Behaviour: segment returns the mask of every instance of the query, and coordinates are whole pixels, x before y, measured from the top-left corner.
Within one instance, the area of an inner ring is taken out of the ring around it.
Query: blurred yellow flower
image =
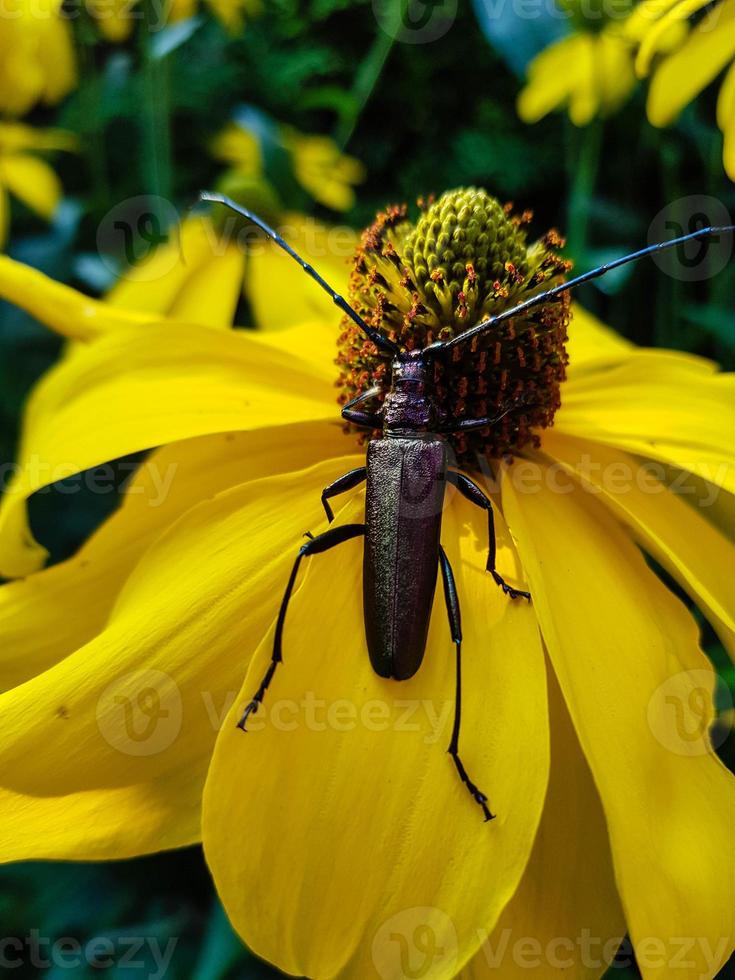
[[[14,115],[23,115],[38,102],[53,104],[63,98],[76,84],[76,68],[70,26],[61,14],[62,0],[5,0],[0,18],[0,111]]]
[[[129,37],[140,14],[139,0],[96,0],[85,0],[86,8],[94,18],[100,32],[109,42],[122,42]]]
[[[101,34],[112,43],[126,41],[131,34],[135,25],[142,17],[142,8],[140,0],[85,0],[87,8],[94,18]],[[215,16],[232,35],[242,31],[247,18],[251,19],[259,15],[262,9],[261,0],[207,0],[207,4]],[[194,16],[197,12],[200,5],[200,0],[161,0],[153,10],[153,15],[157,20],[151,27],[157,31],[167,24],[176,23]]]
[[[230,33],[235,34],[241,32],[247,18],[251,19],[258,16],[262,10],[262,0],[207,0],[208,5],[216,17]],[[167,18],[170,24],[193,16],[199,8],[200,0],[170,0]]]
[[[526,85],[519,95],[517,106],[518,114],[525,122],[534,123],[555,109],[566,108],[573,123],[578,126],[585,126],[598,116],[607,116],[618,110],[627,100],[635,88],[634,47],[618,24],[610,24],[598,33],[580,31],[558,41],[542,52],[529,66]]]
[[[0,122],[0,248],[4,247],[7,238],[10,221],[9,193],[21,200],[26,206],[46,220],[50,220],[60,201],[63,193],[59,179],[50,165],[34,154],[38,151],[76,150],[76,140],[73,134],[61,130],[37,129],[18,123]]]
[[[362,164],[355,158],[342,154],[333,140],[327,137],[304,135],[291,128],[283,128],[283,142],[292,155],[295,176],[299,182],[311,195],[318,202],[337,211],[345,211],[352,207],[355,199],[354,186],[364,179],[365,173]]]
[[[636,62],[636,69],[640,75],[652,74],[648,100],[648,116],[654,126],[666,126],[672,123],[684,107],[692,101],[721,74],[726,71],[720,87],[717,105],[717,122],[724,136],[724,166],[730,178],[735,180],[735,0],[722,0],[714,6],[707,0],[651,0],[641,6],[648,20]],[[665,41],[672,26],[684,26],[690,18],[706,8],[706,12],[689,32],[685,41],[672,52],[666,54]],[[654,61],[661,53],[665,55],[662,59]]]
[[[569,372],[554,425],[515,467],[499,459],[494,498],[502,573],[531,582],[534,604],[513,605],[487,582],[485,519],[457,494],[446,502],[445,541],[463,598],[466,651],[465,755],[491,786],[499,818],[488,828],[470,805],[443,752],[454,681],[449,631],[435,616],[424,665],[415,678],[400,685],[375,677],[363,649],[359,542],[320,558],[295,594],[289,621],[290,650],[273,710],[247,738],[234,725],[268,659],[278,602],[303,531],[324,529],[321,488],[365,457],[336,419],[335,360],[340,314],[313,323],[294,297],[295,328],[271,332],[230,331],[180,320],[123,325],[77,347],[42,379],[29,402],[17,476],[0,510],[1,571],[29,577],[0,588],[4,691],[0,703],[0,859],[116,859],[202,841],[229,918],[254,951],[294,976],[356,980],[405,977],[397,937],[431,943],[433,980],[526,977],[530,941],[536,977],[598,978],[628,928],[646,980],[667,980],[688,935],[686,979],[712,980],[733,949],[735,889],[730,842],[735,810],[735,784],[708,742],[715,674],[699,646],[697,622],[640,553],[652,554],[708,617],[725,645],[735,651],[732,531],[667,483],[699,471],[709,493],[733,501],[734,378],[695,356],[631,346],[579,311],[569,331]],[[42,571],[43,554],[19,519],[27,498],[73,461],[80,471],[143,449],[153,449],[121,506],[72,559]],[[55,286],[42,276],[22,286],[22,268],[0,263],[0,293],[30,310],[55,329],[72,334],[88,300],[57,310]],[[345,499],[338,521],[362,519],[360,491]],[[256,283],[266,296],[283,286],[278,278]],[[528,489],[529,466],[542,480]]]
[[[289,154],[294,177],[314,200],[336,211],[348,210],[355,201],[354,186],[364,179],[364,166],[355,158],[342,154],[334,141],[328,137],[303,134],[290,127],[277,125],[269,131],[277,146]],[[215,157],[230,164],[234,171],[241,176],[264,179],[264,160],[262,147],[258,134],[247,126],[233,121],[212,142],[211,148]]]

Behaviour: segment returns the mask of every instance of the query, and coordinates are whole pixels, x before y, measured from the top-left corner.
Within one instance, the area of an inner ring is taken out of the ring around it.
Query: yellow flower
[[[123,42],[129,38],[137,21],[142,17],[139,0],[86,0],[88,12],[93,16],[100,32],[106,40],[115,43]]]
[[[334,141],[328,137],[305,135],[290,127],[277,126],[268,131],[276,146],[289,154],[295,178],[314,200],[336,211],[346,211],[354,205],[354,186],[364,180],[364,167],[355,158],[342,154]],[[235,173],[242,176],[262,179],[264,172],[263,152],[259,137],[254,130],[239,122],[231,122],[212,142],[213,156],[231,165]]]
[[[0,111],[14,115],[23,115],[39,101],[53,105],[64,97],[76,84],[76,73],[70,26],[61,14],[61,0],[6,0],[0,20]]]
[[[553,429],[539,430],[513,463],[494,459],[499,571],[513,583],[529,583],[533,604],[506,599],[486,573],[487,526],[483,515],[457,494],[449,497],[442,538],[458,579],[465,635],[463,752],[467,766],[491,795],[497,819],[485,825],[446,757],[455,684],[450,635],[438,600],[424,664],[414,679],[399,683],[378,678],[368,666],[362,628],[360,542],[313,558],[290,605],[283,664],[247,736],[234,726],[270,658],[274,618],[302,534],[326,527],[319,497],[324,486],[365,458],[341,426],[335,405],[335,342],[347,339],[335,318],[304,322],[299,293],[293,295],[293,326],[269,332],[228,331],[182,321],[119,324],[74,349],[41,381],[27,406],[18,477],[6,496],[0,521],[0,573],[27,574],[43,560],[21,518],[26,498],[65,468],[82,471],[130,453],[153,448],[118,509],[73,559],[0,589],[5,692],[0,699],[2,859],[114,859],[202,841],[230,920],[254,951],[295,976],[398,979],[432,961],[426,976],[521,979],[532,956],[537,977],[600,978],[627,926],[646,980],[669,980],[687,939],[682,979],[713,978],[734,947],[735,887],[730,841],[735,812],[735,784],[708,744],[714,674],[700,648],[694,617],[645,562],[642,551],[653,556],[703,611],[733,653],[735,590],[733,583],[735,377],[694,356],[632,347],[577,308],[566,350],[570,363]],[[406,316],[399,330],[430,329],[448,283],[453,331],[466,299],[478,309],[524,287],[528,269],[558,271],[557,260],[536,264],[558,239],[550,235],[489,282],[505,241],[518,250],[524,233],[497,220],[498,248],[459,213],[456,218],[481,259],[464,300],[451,287],[457,274],[444,252],[418,252],[417,241],[431,241],[434,213],[416,230],[395,213],[368,234],[358,258],[353,298],[390,322],[396,311],[364,288],[370,266]],[[55,286],[37,276],[32,289],[21,289],[23,270],[0,262],[0,291],[67,335],[88,307],[84,296],[58,310]],[[561,351],[559,306],[542,319],[514,323],[519,348],[538,339],[537,353],[511,381],[540,382]],[[427,307],[405,309],[410,284],[381,272],[389,244],[404,247]],[[344,497],[336,522],[362,521],[362,493]],[[490,364],[513,355],[511,331],[492,339]],[[688,481],[715,506],[706,511],[681,490]],[[422,278],[423,254],[437,256],[440,276]],[[252,286],[272,298],[283,283],[264,278]]]
[[[300,184],[320,203],[337,211],[346,211],[354,205],[354,186],[364,180],[364,169],[358,160],[341,154],[336,144],[328,137],[304,135],[291,128],[284,128],[284,144],[292,154],[295,175]]]
[[[36,129],[19,123],[0,123],[0,249],[5,245],[10,222],[9,192],[14,195],[33,211],[49,221],[52,217],[61,199],[63,193],[59,180],[51,166],[33,153],[37,151],[74,150],[77,142],[72,134],[64,131]]]
[[[207,0],[208,5],[221,23],[233,34],[239,33],[243,29],[246,18],[255,18],[262,12],[262,0]],[[173,23],[186,19],[196,14],[199,5],[198,0],[171,0],[168,12],[168,21]]]
[[[636,79],[633,65],[634,48],[619,24],[612,23],[598,33],[579,31],[556,42],[536,57],[529,67],[527,83],[518,98],[518,114],[525,122],[534,123],[555,109],[566,108],[573,123],[578,126],[585,126],[598,116],[611,115],[622,107],[634,90]]]
[[[662,45],[672,26],[680,26],[705,7],[710,8],[690,31],[685,42],[654,65],[648,100],[648,116],[653,125],[666,126],[672,123],[684,107],[692,101],[709,85],[726,70],[720,89],[717,106],[717,122],[724,136],[724,166],[730,178],[735,180],[735,0],[724,0],[713,6],[701,0],[650,0],[643,7],[647,13],[648,28],[643,37],[636,64],[639,74],[644,75],[651,71],[654,58],[662,53]]]

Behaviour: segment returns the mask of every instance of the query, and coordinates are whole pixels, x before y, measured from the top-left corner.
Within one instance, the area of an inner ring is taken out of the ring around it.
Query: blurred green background
[[[517,115],[516,102],[529,62],[553,40],[578,28],[578,19],[547,17],[528,23],[504,6],[466,1],[424,4],[429,19],[446,16],[438,37],[402,36],[399,4],[353,0],[272,0],[243,8],[243,25],[224,24],[211,7],[160,24],[161,9],[143,0],[129,36],[112,42],[80,4],[69,21],[78,63],[79,81],[60,102],[30,107],[23,120],[33,126],[62,128],[78,135],[78,151],[46,154],[64,187],[63,200],[48,224],[14,201],[8,253],[92,294],[101,294],[115,281],[114,257],[100,255],[98,232],[113,206],[139,195],[159,195],[184,215],[200,188],[222,185],[271,213],[289,207],[360,228],[384,205],[471,182],[536,213],[532,229],[561,228],[578,271],[647,243],[651,220],[668,204],[687,231],[692,195],[708,195],[735,215],[735,188],[722,169],[722,137],[715,124],[714,93],[706,91],[667,129],[656,129],[646,120],[646,87],[641,84],[617,111],[577,128],[561,110],[530,126]],[[278,975],[249,955],[227,925],[197,848],[184,852],[107,865],[38,864],[0,869],[0,936],[74,937],[80,943],[107,937],[116,949],[113,965],[74,969],[73,977],[156,976],[157,964],[134,945],[136,936],[154,937],[163,955],[175,938],[166,977],[211,980]],[[691,283],[661,273],[649,260],[583,290],[577,298],[608,323],[638,343],[682,348],[716,358],[726,367],[735,368],[735,267]],[[58,357],[62,342],[17,309],[0,307],[0,463],[14,459],[23,400],[36,379]],[[279,135],[285,128],[332,137],[335,148],[363,163],[364,179],[339,215],[300,183]],[[77,494],[72,498],[51,492],[33,500],[31,519],[55,561],[69,555],[115,503],[109,497]],[[262,151],[262,175],[237,183],[211,152],[212,141],[234,118],[255,134]],[[10,971],[17,977],[70,976],[69,967],[43,965],[44,947],[36,958]],[[723,708],[735,686],[735,677],[705,623],[706,647],[723,675]],[[621,966],[610,973],[623,979],[639,976],[634,966]],[[730,737],[720,751],[732,767],[735,749]],[[152,243],[144,237],[134,244],[142,255]],[[243,302],[238,320],[247,326],[247,303]]]

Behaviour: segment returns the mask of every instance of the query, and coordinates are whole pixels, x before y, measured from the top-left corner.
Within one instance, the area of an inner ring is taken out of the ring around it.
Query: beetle
[[[707,227],[633,252],[528,298],[512,308],[488,318],[446,341],[438,341],[422,349],[408,351],[367,323],[275,230],[253,213],[220,193],[202,192],[201,200],[222,204],[257,226],[304,269],[381,352],[390,356],[393,364],[388,388],[372,387],[343,406],[342,419],[368,430],[381,430],[381,437],[369,441],[365,466],[351,470],[324,489],[321,499],[329,524],[335,519],[329,500],[366,482],[365,522],[331,527],[317,536],[309,535],[297,554],[277,616],[271,661],[254,696],[245,708],[237,726],[245,732],[248,718],[258,710],[282,660],[282,643],[286,615],[302,559],[327,551],[345,541],[363,536],[363,602],[365,635],[370,662],[377,675],[399,681],[412,677],[422,665],[439,570],[456,657],[456,685],[454,723],[448,750],[460,779],[488,822],[493,819],[487,797],[469,777],[459,753],[462,687],[462,636],[460,606],[453,571],[440,541],[443,504],[448,483],[487,514],[488,538],[487,572],[509,598],[531,600],[530,593],[509,586],[496,569],[496,543],[492,503],[480,487],[465,474],[449,468],[446,435],[493,426],[517,405],[511,405],[496,417],[472,418],[449,422],[441,416],[433,386],[435,359],[509,319],[623,265],[659,251],[716,234],[732,233],[735,226]],[[382,404],[369,408],[382,397]]]

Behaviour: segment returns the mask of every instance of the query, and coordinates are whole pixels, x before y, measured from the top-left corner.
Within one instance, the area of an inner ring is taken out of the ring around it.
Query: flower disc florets
[[[512,215],[512,205],[502,205],[483,190],[471,188],[447,192],[436,201],[418,202],[422,213],[415,224],[409,220],[406,206],[389,206],[364,233],[356,254],[350,285],[350,302],[367,322],[409,350],[446,340],[560,282],[571,265],[555,251],[564,243],[554,230],[528,246],[524,229],[532,215]],[[565,293],[499,325],[435,360],[435,393],[440,417],[448,422],[507,414],[492,427],[449,437],[461,464],[477,468],[478,455],[501,457],[515,454],[527,444],[540,442],[537,430],[550,425],[560,404],[560,386],[565,376],[569,296]],[[376,385],[389,386],[391,363],[346,317],[339,341],[340,403]]]

